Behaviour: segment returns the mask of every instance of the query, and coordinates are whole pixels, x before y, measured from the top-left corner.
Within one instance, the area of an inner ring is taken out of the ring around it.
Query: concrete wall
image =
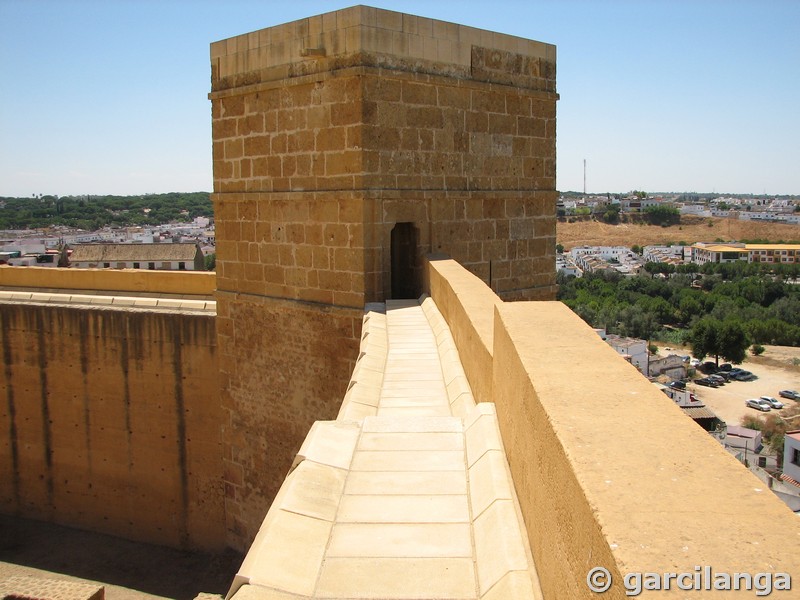
[[[0,379],[0,510],[5,513],[54,522],[162,545],[213,550],[225,548],[220,431],[221,412],[218,396],[216,342],[213,314],[184,314],[171,312],[39,305],[5,302],[0,303],[3,366]],[[22,283],[30,272],[23,268],[13,281]],[[77,287],[74,278],[62,282],[68,288]],[[11,271],[2,269],[4,283]],[[69,269],[68,275],[85,275]]]
[[[549,599],[597,598],[586,586],[587,573],[595,566],[607,567],[616,583],[605,596],[624,599],[623,574],[631,572],[694,572],[695,565],[710,565],[716,572],[797,573],[800,568],[800,529],[795,515],[715,440],[695,425],[672,401],[656,389],[563,304],[555,302],[501,303],[487,293],[484,285],[452,261],[430,261],[431,294],[448,321],[473,389],[490,389],[544,596]],[[486,312],[493,312],[492,353],[487,351]],[[697,597],[715,597],[716,591],[698,592]],[[492,372],[491,385],[479,380]],[[480,329],[481,336],[468,335]]]
[[[460,358],[475,398],[476,402],[493,402],[492,386],[494,318],[494,306],[502,304],[502,300],[477,277],[452,260],[440,260],[432,261],[428,266],[429,293],[447,322],[459,352]]]

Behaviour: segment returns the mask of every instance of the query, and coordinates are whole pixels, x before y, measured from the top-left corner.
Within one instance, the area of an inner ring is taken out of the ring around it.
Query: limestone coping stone
[[[420,299],[423,311],[436,338],[439,358],[450,404],[452,414],[459,416],[465,416],[470,408],[475,406],[474,398],[463,368],[454,340],[445,320],[432,298],[424,293]]]
[[[202,300],[140,296],[127,296],[104,294],[46,293],[0,290],[0,302],[23,302],[37,304],[80,305],[115,307],[129,307],[186,311],[216,312],[216,302],[212,300]]]
[[[338,414],[337,419],[359,421],[368,416],[377,414],[386,363],[388,343],[387,338],[385,307],[384,303],[372,303],[365,307],[365,314],[362,320],[362,332],[359,355]]]

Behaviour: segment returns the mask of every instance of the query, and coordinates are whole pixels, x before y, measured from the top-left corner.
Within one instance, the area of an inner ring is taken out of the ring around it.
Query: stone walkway
[[[451,412],[439,357],[435,335],[422,309],[416,300],[408,301],[388,301],[386,314],[388,341],[388,351],[378,410],[378,416],[451,416]]]
[[[421,305],[418,301],[388,301],[383,314],[373,309],[365,318],[361,354],[338,420],[314,424],[232,587],[236,600],[300,597],[339,599],[362,598],[400,599],[453,598],[541,598],[514,495],[492,404],[474,405],[447,327],[430,298]]]

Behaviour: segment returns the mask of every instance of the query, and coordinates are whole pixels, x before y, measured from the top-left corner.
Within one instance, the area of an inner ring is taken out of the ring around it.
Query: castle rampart
[[[369,7],[358,6],[222,40],[211,45],[214,182],[218,251],[218,326],[226,448],[228,527],[237,545],[251,540],[306,431],[315,419],[334,418],[357,354],[362,309],[367,302],[418,297],[423,286],[423,257],[430,252],[446,252],[484,280],[503,298],[550,298],[554,295],[555,215],[555,47],[548,44]]]

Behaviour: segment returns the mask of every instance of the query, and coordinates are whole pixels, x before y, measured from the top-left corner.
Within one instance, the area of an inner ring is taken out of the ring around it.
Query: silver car
[[[784,404],[775,398],[768,396],[761,396],[760,399],[768,403],[772,409],[782,409],[784,406]]]
[[[763,412],[768,412],[772,409],[769,403],[759,398],[760,399],[749,399],[745,402],[747,406]]]

